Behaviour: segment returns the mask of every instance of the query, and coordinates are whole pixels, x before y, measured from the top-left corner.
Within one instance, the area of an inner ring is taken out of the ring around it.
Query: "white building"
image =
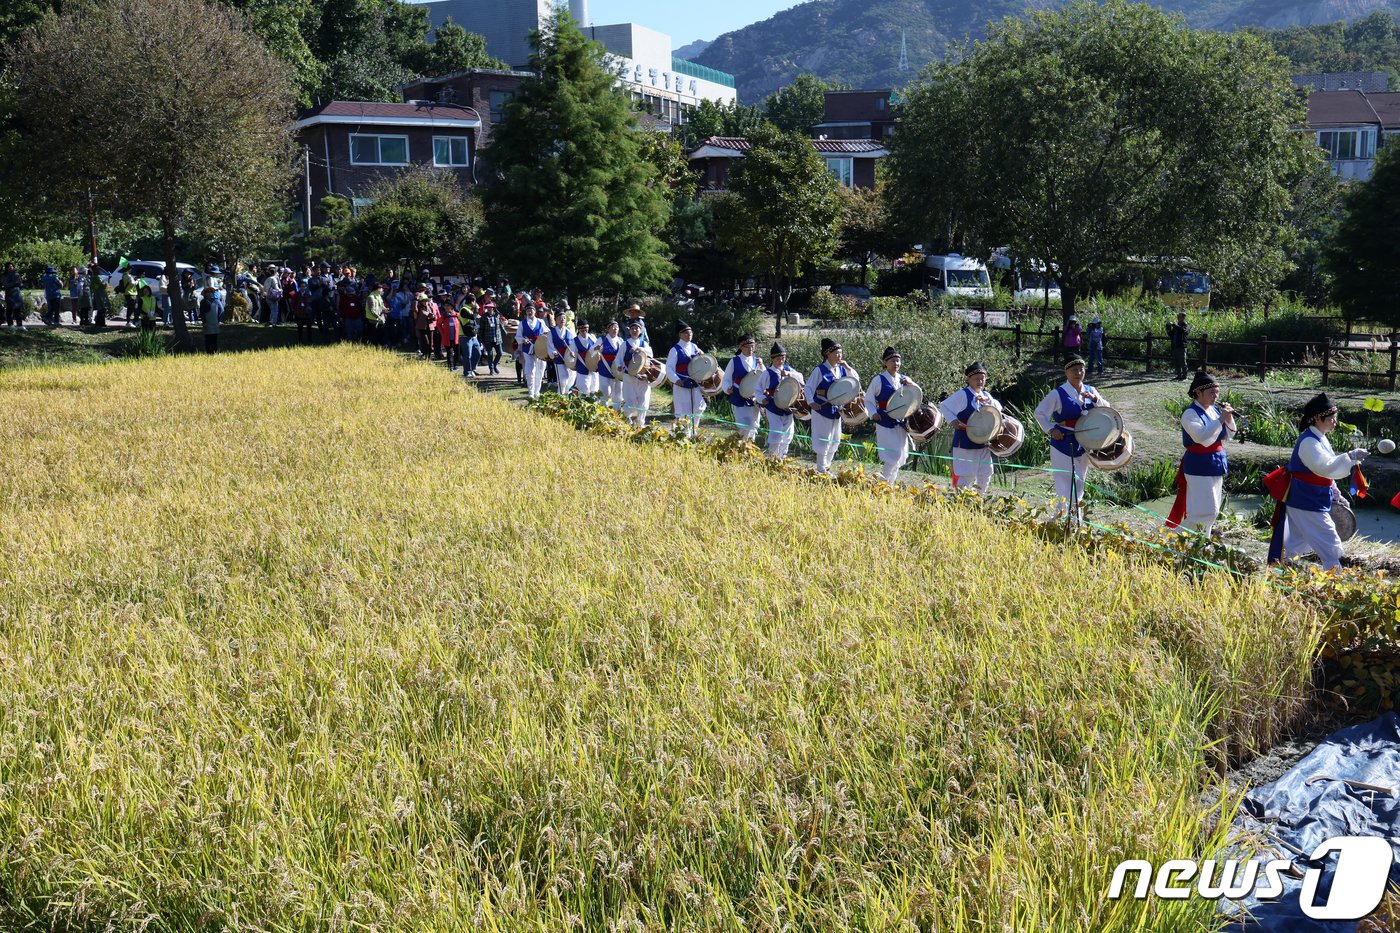
[[[583,33],[601,44],[606,50],[620,81],[631,94],[664,123],[682,122],[681,113],[705,100],[731,105],[738,101],[733,75],[674,57],[671,37],[636,24],[588,25],[587,0],[569,0],[570,14],[583,25]],[[485,39],[487,52],[516,68],[527,68],[532,50],[528,35],[550,19],[554,0],[425,0],[434,29],[448,19]]]

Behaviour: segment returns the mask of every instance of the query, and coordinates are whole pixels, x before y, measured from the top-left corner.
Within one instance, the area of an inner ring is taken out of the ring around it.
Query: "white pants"
[[[980,493],[986,494],[994,472],[991,450],[986,448],[972,449],[955,447],[951,449],[952,458],[951,465],[954,486],[960,488],[974,488]],[[1087,461],[1087,455],[1080,460]]]
[[[675,417],[678,422],[684,419],[689,422],[686,428],[688,434],[694,435],[700,423],[700,418],[707,406],[702,390],[698,387],[685,388],[680,386],[673,386],[673,410]]]
[[[624,385],[622,380],[595,374],[597,375],[599,387],[603,400],[612,407],[622,411],[624,404]]]
[[[764,413],[767,421],[768,433],[766,450],[768,456],[774,459],[782,459],[786,457],[790,445],[795,433],[794,424],[795,418],[791,415],[779,415],[765,408]]]
[[[1311,552],[1316,554],[1323,569],[1330,570],[1339,567],[1343,548],[1329,512],[1317,512],[1288,508],[1285,517],[1283,556],[1285,560]]]
[[[743,406],[733,406],[734,419],[739,425],[738,434],[743,440],[753,441],[757,433],[759,425],[759,410],[757,404]]]
[[[1223,476],[1196,476],[1185,473],[1186,489],[1186,510],[1182,525],[1182,529],[1194,529],[1203,534],[1209,534],[1217,518],[1223,502]]]
[[[523,357],[524,371],[526,378],[528,394],[529,398],[538,398],[541,393],[541,389],[546,370],[546,362],[528,354]]]
[[[811,440],[816,462],[816,470],[820,473],[827,473],[840,445],[842,424],[840,417],[828,418],[814,411],[811,415]]]
[[[576,374],[572,368],[561,361],[555,361],[554,364],[556,376],[559,386],[559,392],[563,394],[567,393],[574,387]]]
[[[885,427],[877,424],[875,430],[879,457],[883,465],[882,476],[886,483],[894,484],[900,470],[908,460],[910,444],[907,431],[903,426]]]
[[[579,373],[575,372],[575,386],[582,395],[596,395],[598,391],[598,383],[599,377],[596,372],[590,373]]]
[[[626,418],[631,421],[639,427],[645,427],[650,400],[651,388],[649,382],[628,376],[624,379],[623,388],[623,412]]]
[[[1078,509],[1084,494],[1084,481],[1089,467],[1088,452],[1073,458],[1052,447],[1050,453],[1056,497],[1053,516],[1057,517],[1064,514],[1068,508]]]

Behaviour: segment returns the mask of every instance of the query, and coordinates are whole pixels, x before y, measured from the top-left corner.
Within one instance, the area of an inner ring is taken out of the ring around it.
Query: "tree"
[[[896,256],[903,251],[904,241],[894,228],[887,205],[887,185],[882,181],[873,189],[855,187],[838,189],[841,201],[838,252],[839,257],[861,264],[861,284],[868,284],[868,268],[877,258]]]
[[[741,265],[768,278],[778,335],[781,335],[782,313],[792,292],[794,279],[809,267],[829,258],[834,247],[840,208],[836,182],[807,138],[794,133],[782,133],[770,127],[753,134],[750,152],[732,168],[729,177],[730,194],[721,197],[715,207],[717,237],[721,246],[735,254]]]
[[[825,111],[825,91],[838,89],[839,85],[828,83],[810,74],[803,73],[796,76],[792,83],[771,94],[764,103],[764,117],[782,131],[807,135],[812,125],[822,122]]]
[[[485,39],[479,35],[468,31],[448,19],[436,29],[434,41],[427,51],[420,70],[424,76],[433,77],[474,68],[507,68],[505,63],[489,55],[486,50]]]
[[[365,192],[371,203],[343,226],[343,242],[351,257],[360,264],[385,267],[407,260],[414,270],[435,262],[457,269],[470,268],[480,262],[479,247],[483,216],[479,200],[465,190],[453,176],[421,166],[384,181]]]
[[[1247,256],[1250,263],[1272,262],[1283,242],[1291,185],[1322,157],[1310,138],[1291,129],[1303,122],[1303,106],[1289,79],[1286,63],[1251,36],[1188,31],[1180,19],[1145,5],[1079,0],[1066,8],[1003,22],[961,59],[933,65],[905,98],[900,132],[891,139],[889,165],[895,204],[903,204],[906,222],[924,229],[924,243],[947,244],[964,239],[979,252],[1006,245],[1017,255],[1052,263],[1061,282],[1065,317],[1097,276],[1130,257],[1186,257],[1208,272]]]
[[[746,137],[763,126],[766,120],[756,106],[740,106],[737,102],[726,104],[705,99],[685,116],[686,122],[678,128],[683,145],[689,150],[705,139],[713,136]]]
[[[91,188],[99,202],[127,214],[151,216],[160,222],[167,281],[177,283],[176,236],[180,227],[214,237],[220,223],[235,214],[258,214],[282,207],[293,174],[292,93],[286,70],[247,29],[238,13],[207,0],[112,0],[100,7],[76,3],[59,15],[49,15],[16,45],[10,61],[18,80],[17,100],[23,134],[32,153],[43,153],[40,183],[47,190],[76,195]],[[192,349],[178,288],[171,289],[176,337],[181,349]],[[124,41],[111,42],[113,23],[121,23]]]
[[[1400,146],[1388,145],[1379,150],[1371,180],[1353,185],[1344,195],[1342,219],[1324,248],[1324,264],[1333,276],[1332,296],[1349,319],[1363,318],[1400,329],[1400,243],[1395,234],[1400,228]]]
[[[494,135],[489,157],[501,176],[485,190],[489,248],[501,266],[518,281],[529,281],[551,290],[564,290],[570,299],[601,289],[628,291],[657,287],[668,282],[672,269],[660,236],[668,221],[667,189],[643,154],[645,141],[627,96],[616,88],[613,74],[605,67],[602,47],[586,38],[567,12],[558,10],[545,29],[534,32],[531,69],[538,76],[524,80]]]

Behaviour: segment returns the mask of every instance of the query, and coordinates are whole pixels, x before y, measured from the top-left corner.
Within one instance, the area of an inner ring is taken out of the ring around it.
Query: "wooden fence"
[[[1330,337],[1312,341],[1272,341],[1264,337],[1255,342],[1219,341],[1204,335],[1188,340],[1188,366],[1204,369],[1211,364],[1212,353],[1217,355],[1217,365],[1240,369],[1253,369],[1262,381],[1269,370],[1318,371],[1324,388],[1334,376],[1383,379],[1389,392],[1396,390],[1400,345],[1396,334],[1352,334],[1339,344]],[[1115,334],[1105,339],[1105,360],[1121,364],[1139,364],[1150,374],[1156,365],[1166,369],[1172,365],[1169,338],[1148,331],[1141,337],[1129,337]],[[1018,323],[1010,326],[979,324],[970,325],[1010,334],[1017,359],[1044,356],[1058,358],[1064,354],[1060,330],[1028,330]],[[1335,363],[1341,353],[1380,359],[1384,366],[1362,370],[1338,368]],[[1319,362],[1302,362],[1309,352],[1320,353]],[[1371,340],[1371,346],[1350,346],[1354,341]],[[1222,352],[1234,358],[1226,362],[1219,359]],[[1087,354],[1087,347],[1081,347],[1081,353]]]

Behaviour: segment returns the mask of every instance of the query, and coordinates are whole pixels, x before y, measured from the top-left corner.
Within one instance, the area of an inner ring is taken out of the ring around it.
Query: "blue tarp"
[[[1255,857],[1260,864],[1272,858],[1289,858],[1301,871],[1310,867],[1307,859],[1287,847],[1309,854],[1323,841],[1338,836],[1379,836],[1385,838],[1398,858],[1391,865],[1390,885],[1400,884],[1400,716],[1390,713],[1374,721],[1349,727],[1333,733],[1275,782],[1249,791],[1233,824],[1235,834],[1258,839],[1275,850]],[[1231,924],[1227,930],[1245,933],[1354,933],[1357,921],[1324,921],[1307,918],[1298,903],[1302,879],[1285,876],[1283,896],[1261,903],[1254,896],[1220,906],[1232,913],[1247,909],[1253,919]],[[1324,904],[1338,857],[1331,855],[1324,862],[1317,901]],[[1392,788],[1395,794],[1356,788],[1340,780],[1307,781],[1320,776]]]

